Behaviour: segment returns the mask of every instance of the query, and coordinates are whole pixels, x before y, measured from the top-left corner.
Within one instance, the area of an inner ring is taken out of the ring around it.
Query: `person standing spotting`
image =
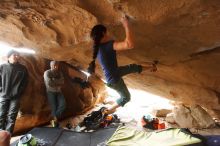
[[[64,79],[63,75],[61,71],[59,71],[59,62],[55,61],[51,61],[50,64],[50,69],[45,71],[44,74],[44,80],[46,87],[48,100],[51,107],[53,119],[52,118],[51,123],[52,127],[59,127],[58,118],[60,118],[65,109],[65,99],[62,93],[61,88],[62,87],[64,83]]]
[[[116,109],[121,106],[123,107],[126,103],[130,101],[130,94],[127,87],[124,82],[125,81],[121,78],[125,75],[132,73],[140,73],[144,70],[149,70],[153,72],[157,70],[156,65],[153,63],[149,63],[142,65],[132,64],[124,66],[118,66],[116,54],[116,51],[120,51],[134,48],[134,44],[133,37],[130,26],[128,21],[128,17],[124,16],[122,20],[122,24],[125,30],[126,37],[125,37],[124,41],[118,41],[112,40],[110,36],[108,34],[107,28],[103,25],[100,24],[93,27],[90,35],[93,40],[93,59],[91,63],[89,65],[88,72],[91,74],[95,72],[95,61],[97,57],[99,62],[100,63],[106,79],[107,85],[115,90],[120,94],[120,98],[114,103],[112,107],[107,110],[107,114],[115,112]]]
[[[12,134],[13,132],[16,119],[19,109],[19,104],[20,98],[27,84],[28,75],[27,70],[25,66],[19,63],[20,56],[18,52],[12,50],[7,53],[7,56],[8,62],[0,66],[0,94],[0,130],[5,130]]]

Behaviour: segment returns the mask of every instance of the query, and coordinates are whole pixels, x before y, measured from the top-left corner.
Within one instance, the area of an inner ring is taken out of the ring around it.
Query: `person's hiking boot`
[[[58,128],[59,126],[59,125],[58,121],[54,120],[51,120],[51,126],[55,128]]]

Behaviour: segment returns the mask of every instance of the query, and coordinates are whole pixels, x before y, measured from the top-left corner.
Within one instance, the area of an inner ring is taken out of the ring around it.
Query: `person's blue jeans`
[[[129,65],[118,67],[118,72],[121,78],[115,83],[107,83],[107,86],[115,90],[119,93],[120,97],[117,101],[116,101],[118,105],[123,106],[128,102],[130,101],[130,93],[127,87],[122,78],[122,76],[132,73],[141,73],[142,71],[142,66],[140,65],[135,64],[131,64]]]
[[[52,115],[53,117],[57,117],[57,118],[61,117],[61,116],[65,109],[66,105],[65,99],[62,93],[60,92],[55,92],[47,91],[47,95],[49,103],[51,107]]]
[[[19,109],[19,98],[15,98],[9,99],[0,97],[0,128],[1,130],[5,130],[11,133],[12,134],[13,132],[16,119]]]

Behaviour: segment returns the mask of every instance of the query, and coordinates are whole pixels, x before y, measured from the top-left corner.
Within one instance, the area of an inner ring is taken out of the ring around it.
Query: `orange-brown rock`
[[[131,24],[135,38],[135,49],[118,53],[118,60],[120,65],[144,62],[155,60],[159,60],[158,72],[154,73],[144,73],[140,75],[130,75],[124,79],[130,88],[136,88],[160,95],[175,101],[180,101],[188,105],[198,104],[204,107],[213,113],[216,117],[220,118],[220,70],[219,65],[220,57],[219,53],[220,47],[220,0],[214,0],[209,1],[201,0],[173,0],[169,1],[157,0],[103,0],[99,2],[92,0],[40,0],[9,0],[2,0],[0,3],[0,41],[7,42],[13,46],[32,48],[37,52],[37,56],[49,59],[65,61],[82,69],[85,69],[91,60],[92,52],[92,45],[89,39],[89,32],[93,25],[97,23],[103,23],[108,27],[109,33],[113,35],[116,40],[122,40],[124,37],[124,32],[119,20],[122,14],[126,14],[131,17]],[[80,107],[88,107],[81,102],[85,101],[92,103],[94,99],[77,99],[77,110],[81,110]],[[79,89],[75,89],[74,93],[69,86],[65,92],[69,94],[75,94],[80,95]],[[103,78],[100,67],[99,66],[96,72],[99,77]],[[37,90],[42,96],[43,92],[43,87],[37,86]],[[45,100],[38,95],[31,95],[41,101]],[[39,76],[43,72],[36,72],[35,77]],[[91,91],[86,91],[85,96],[89,96]],[[24,109],[29,109],[31,105],[26,105]],[[39,65],[42,60],[35,60]]]
[[[213,128],[215,125],[215,123],[211,116],[204,110],[201,106],[197,105],[189,107],[187,107],[183,105],[177,105],[179,106],[175,106],[173,110],[173,113],[167,115],[166,120],[168,122],[174,124],[174,123],[178,124],[181,128],[195,128],[200,129],[209,128]]]

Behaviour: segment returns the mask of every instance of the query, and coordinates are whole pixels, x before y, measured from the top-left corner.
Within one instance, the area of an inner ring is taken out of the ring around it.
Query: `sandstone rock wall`
[[[150,73],[144,73],[140,75],[130,75],[124,79],[130,88],[136,88],[160,95],[173,100],[182,102],[186,104],[198,104],[213,112],[218,118],[220,115],[220,85],[219,66],[220,56],[219,52],[220,44],[220,29],[219,25],[220,21],[220,0],[180,0],[171,0],[167,1],[161,0],[103,0],[98,2],[93,0],[52,0],[48,1],[44,0],[2,0],[0,3],[0,41],[7,42],[14,46],[31,48],[35,50],[38,56],[50,59],[54,59],[68,62],[82,69],[86,69],[91,57],[92,52],[91,47],[92,45],[89,39],[89,32],[93,25],[97,23],[103,23],[108,27],[109,33],[113,35],[115,40],[122,40],[124,36],[124,32],[119,20],[122,14],[125,13],[131,17],[131,23],[135,37],[135,49],[123,52],[119,52],[118,59],[120,65],[144,62],[155,60],[159,60],[158,72],[154,74]],[[97,69],[97,75],[103,78],[100,67]]]

